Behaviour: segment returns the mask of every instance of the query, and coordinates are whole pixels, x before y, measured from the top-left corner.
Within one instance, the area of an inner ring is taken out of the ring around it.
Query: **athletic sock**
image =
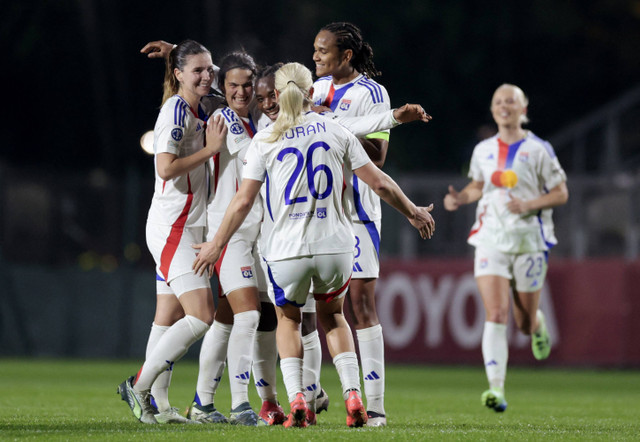
[[[150,390],[153,383],[158,376],[165,370],[169,368],[185,354],[190,346],[204,335],[210,326],[194,316],[187,315],[170,327],[162,336],[139,372],[135,381],[134,389],[139,392]]]
[[[380,414],[385,415],[384,403],[385,381],[384,348],[383,334],[381,324],[361,330],[356,330],[362,366],[364,390],[366,398],[367,407],[367,411],[373,411]]]
[[[482,351],[486,373],[490,388],[496,388],[503,389],[506,376],[508,357],[507,325],[503,324],[485,321],[482,339]]]
[[[317,330],[316,330],[302,337],[303,348],[304,352],[303,365],[303,385],[305,389],[306,400],[309,404],[310,409],[315,412],[315,400],[321,389],[320,380],[320,375],[322,359],[322,352],[320,340]]]
[[[280,363],[283,379],[286,388],[289,404],[295,400],[297,393],[302,392],[303,390],[302,374],[303,360],[299,358],[290,357],[290,358],[281,359]]]
[[[273,403],[277,403],[276,381],[277,361],[276,330],[270,331],[257,331],[255,341],[253,365],[253,374],[256,387],[258,394],[263,401],[269,401]]]
[[[214,403],[214,396],[220,382],[224,370],[230,333],[233,326],[214,321],[213,325],[205,335],[202,344],[199,357],[199,370],[196,391],[196,397],[195,401],[200,405],[208,405]]]
[[[172,365],[160,374],[152,384],[151,391],[157,409],[162,412],[170,409],[168,393],[172,372]],[[145,359],[148,359],[152,351],[155,347],[164,333],[171,327],[169,326],[162,326],[152,323],[151,329],[147,343]]]
[[[348,391],[355,390],[361,392],[360,384],[358,360],[355,352],[344,352],[337,355],[332,359],[339,376],[341,382],[343,395],[343,399],[346,400],[348,396]]]
[[[234,324],[230,335],[227,356],[229,368],[228,372],[230,381],[230,387],[232,399],[232,410],[244,403],[249,401],[248,394],[248,385],[250,380],[250,376],[256,332],[260,317],[260,313],[255,310],[234,314]]]

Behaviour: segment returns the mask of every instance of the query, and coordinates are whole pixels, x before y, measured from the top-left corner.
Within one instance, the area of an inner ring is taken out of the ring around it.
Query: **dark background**
[[[2,161],[19,166],[48,165],[58,174],[70,170],[99,168],[111,175],[122,175],[131,164],[152,178],[151,160],[139,148],[139,136],[153,128],[162,93],[163,62],[143,57],[138,51],[148,40],[161,39],[176,43],[186,38],[196,39],[211,49],[215,63],[227,51],[243,47],[261,63],[296,60],[312,68],[313,39],[321,26],[332,21],[350,21],[358,25],[374,50],[374,62],[383,75],[376,79],[388,89],[394,107],[407,102],[420,102],[435,119],[427,126],[412,125],[393,132],[387,168],[392,171],[442,173],[463,172],[481,125],[492,122],[487,108],[493,91],[503,81],[520,85],[530,98],[531,129],[544,139],[637,84],[640,77],[640,0],[556,1],[402,1],[398,2],[279,0],[265,2],[243,1],[185,1],[61,0],[2,2],[1,34],[3,59],[2,83],[8,86],[3,121]]]

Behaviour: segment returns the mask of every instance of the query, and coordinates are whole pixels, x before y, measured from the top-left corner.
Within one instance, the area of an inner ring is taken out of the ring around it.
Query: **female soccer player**
[[[549,249],[558,242],[554,235],[551,208],[564,204],[568,201],[566,176],[550,144],[521,127],[528,122],[527,113],[528,100],[520,88],[510,84],[503,84],[495,91],[491,103],[492,116],[498,127],[498,134],[479,143],[473,151],[469,175],[472,181],[459,192],[451,186],[444,200],[445,210],[455,211],[461,205],[478,201],[476,216],[468,241],[475,249],[474,273],[486,312],[486,319],[482,340],[482,350],[489,387],[481,396],[482,404],[498,412],[504,412],[507,406],[504,391],[508,354],[507,329],[511,287],[513,291],[514,316],[517,327],[524,333],[532,336],[532,351],[537,360],[549,357],[551,345],[542,311],[538,309],[541,291],[547,271]]]
[[[346,177],[348,195],[351,200],[349,211],[353,223],[356,238],[354,272],[349,288],[348,296],[355,325],[362,365],[369,426],[386,426],[386,417],[384,402],[385,374],[384,369],[384,344],[381,326],[377,315],[375,301],[375,286],[379,273],[379,255],[381,220],[381,210],[379,197],[353,174]],[[372,60],[373,52],[369,44],[363,40],[360,29],[351,23],[339,22],[324,26],[315,38],[313,59],[315,63],[318,80],[314,84],[313,104],[330,107],[337,115],[360,116],[390,110],[390,101],[386,89],[371,78],[379,74]],[[389,135],[388,131],[380,131],[359,139],[375,166],[382,167],[387,154]]]
[[[207,119],[200,105],[201,98],[208,94],[214,77],[210,51],[195,41],[187,40],[176,46],[171,52],[165,75],[163,104],[154,129],[155,177],[155,190],[148,216],[146,232],[148,245],[156,263],[157,272],[171,289],[171,294],[158,294],[154,323],[163,329],[160,338],[151,343],[145,362],[135,378],[131,377],[119,385],[119,392],[128,403],[135,417],[144,423],[188,422],[173,408],[169,408],[168,401],[158,404],[158,413],[150,406],[150,390],[157,377],[166,370],[171,370],[173,364],[185,354],[191,345],[205,334],[213,320],[214,308],[208,275],[194,275],[190,264],[193,259],[191,244],[203,238],[206,220],[207,176],[206,162],[221,149],[227,128],[219,116],[205,124]]]
[[[360,397],[359,369],[351,332],[342,312],[344,294],[351,277],[354,253],[354,240],[350,221],[344,213],[342,193],[343,169],[345,162],[386,201],[405,215],[424,238],[432,237],[434,222],[429,212],[432,208],[416,207],[389,177],[373,166],[357,139],[338,124],[310,112],[312,84],[311,72],[299,63],[288,63],[275,74],[280,110],[276,123],[268,127],[253,141],[248,153],[241,187],[229,206],[220,227],[212,241],[194,246],[200,251],[193,267],[199,274],[215,264],[227,243],[249,213],[265,178],[270,182],[266,198],[273,226],[264,243],[263,255],[267,260],[273,300],[277,307],[278,321],[277,338],[283,376],[292,410],[284,426],[306,426],[306,406],[302,376],[303,350],[299,329],[301,318],[299,307],[305,303],[312,282],[317,303],[318,315],[327,337],[327,343],[340,377],[346,406],[348,426],[361,426],[366,423],[367,415]]]

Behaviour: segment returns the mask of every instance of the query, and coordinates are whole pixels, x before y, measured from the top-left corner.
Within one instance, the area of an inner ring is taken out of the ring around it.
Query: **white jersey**
[[[334,85],[330,76],[319,78],[314,84],[313,101],[315,105],[324,105],[330,107],[337,115],[347,117],[354,117],[372,114],[379,114],[390,110],[390,100],[386,89],[381,85],[363,75],[360,75],[345,85]],[[356,176],[350,173],[346,175],[347,190],[350,199],[348,208],[353,221],[375,221],[381,219],[381,205],[379,197],[364,183],[358,180]],[[371,134],[371,138],[389,139],[389,130]]]
[[[241,118],[228,106],[215,111],[214,116],[222,115],[227,127],[226,139],[221,149],[212,159],[212,165],[213,175],[211,181],[210,198],[207,208],[207,239],[211,239],[221,224],[225,212],[241,183],[243,168],[246,154],[252,139],[256,131],[255,123],[250,114],[249,118]],[[245,235],[247,240],[255,240],[259,230],[259,224],[262,218],[260,205],[254,203],[254,207],[248,215],[236,235]]]
[[[207,176],[207,166],[203,164],[184,175],[165,181],[157,173],[157,155],[161,153],[169,153],[181,158],[194,154],[203,148],[206,115],[200,105],[196,116],[187,102],[181,96],[175,95],[165,102],[160,111],[154,130],[154,145],[155,187],[147,222],[164,225],[178,225],[182,227],[204,227],[206,222]]]
[[[338,124],[322,116],[310,112],[305,115],[304,122],[286,132],[280,141],[268,143],[263,140],[273,131],[272,126],[267,127],[253,141],[249,150],[243,178],[266,181],[266,196],[264,200],[264,216],[272,230],[263,239],[261,251],[268,262],[304,256],[353,252],[355,244],[350,220],[344,210],[343,185],[344,180],[343,173],[345,161],[353,170],[366,165],[370,160],[358,140],[349,132]]]
[[[475,148],[472,155],[469,176],[473,181],[484,182],[482,196],[478,203],[476,211],[476,219],[468,239],[469,245],[490,247],[506,253],[529,253],[548,250],[557,243],[554,233],[551,208],[525,214],[513,214],[506,207],[511,195],[526,201],[539,197],[566,180],[566,175],[559,162],[551,145],[529,131],[525,138],[511,145],[504,143],[496,135],[479,143]],[[517,184],[511,189],[501,186],[497,171],[512,170],[517,176]]]

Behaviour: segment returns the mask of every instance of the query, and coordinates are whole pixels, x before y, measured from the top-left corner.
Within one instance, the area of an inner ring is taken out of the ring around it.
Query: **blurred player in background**
[[[482,403],[497,412],[504,412],[507,406],[504,389],[508,357],[507,327],[510,301],[510,288],[513,289],[513,308],[515,323],[522,332],[532,336],[532,351],[537,360],[545,359],[550,355],[551,344],[542,311],[538,309],[541,292],[548,268],[548,252],[557,242],[554,233],[551,208],[567,203],[568,197],[566,176],[551,145],[521,126],[528,122],[527,113],[528,99],[519,87],[505,83],[495,90],[491,103],[492,116],[498,127],[498,134],[479,143],[473,151],[469,174],[472,181],[458,193],[451,185],[444,199],[445,210],[455,211],[460,206],[478,201],[476,216],[468,241],[475,249],[474,273],[486,312],[486,319],[482,340],[482,350],[489,387],[481,396]]]
[[[345,164],[372,186],[378,194],[407,217],[424,238],[431,237],[435,225],[429,213],[432,208],[416,207],[390,178],[373,165],[356,138],[341,126],[323,117],[310,112],[312,85],[311,72],[299,63],[288,63],[275,74],[280,110],[276,123],[265,129],[254,139],[247,155],[242,185],[231,203],[213,241],[195,246],[200,251],[193,267],[199,273],[214,265],[228,241],[250,211],[265,179],[270,183],[266,199],[273,225],[263,251],[268,264],[272,299],[277,306],[278,321],[277,336],[282,371],[292,409],[285,426],[306,426],[306,404],[303,382],[303,351],[300,330],[301,315],[299,307],[305,303],[312,281],[317,303],[319,319],[326,333],[328,346],[341,380],[347,413],[347,426],[362,426],[368,418],[360,397],[359,369],[351,332],[342,312],[343,298],[351,277],[355,245],[351,223],[343,208],[343,168]]]
[[[214,307],[208,275],[202,276],[194,275],[189,264],[193,259],[192,243],[204,237],[206,221],[207,181],[207,163],[221,148],[227,129],[220,117],[210,120],[201,105],[201,99],[209,93],[215,75],[210,52],[202,45],[189,39],[176,46],[170,54],[165,75],[163,104],[154,129],[155,190],[148,216],[146,229],[147,243],[156,263],[156,270],[162,281],[158,282],[156,314],[147,347],[146,360],[135,378],[131,376],[117,388],[123,400],[127,401],[135,417],[144,423],[184,423],[189,422],[169,405],[167,390],[173,364],[183,356],[191,345],[205,334],[213,321]],[[158,376],[167,372],[164,388],[158,390],[157,410],[151,406],[151,389]]]

